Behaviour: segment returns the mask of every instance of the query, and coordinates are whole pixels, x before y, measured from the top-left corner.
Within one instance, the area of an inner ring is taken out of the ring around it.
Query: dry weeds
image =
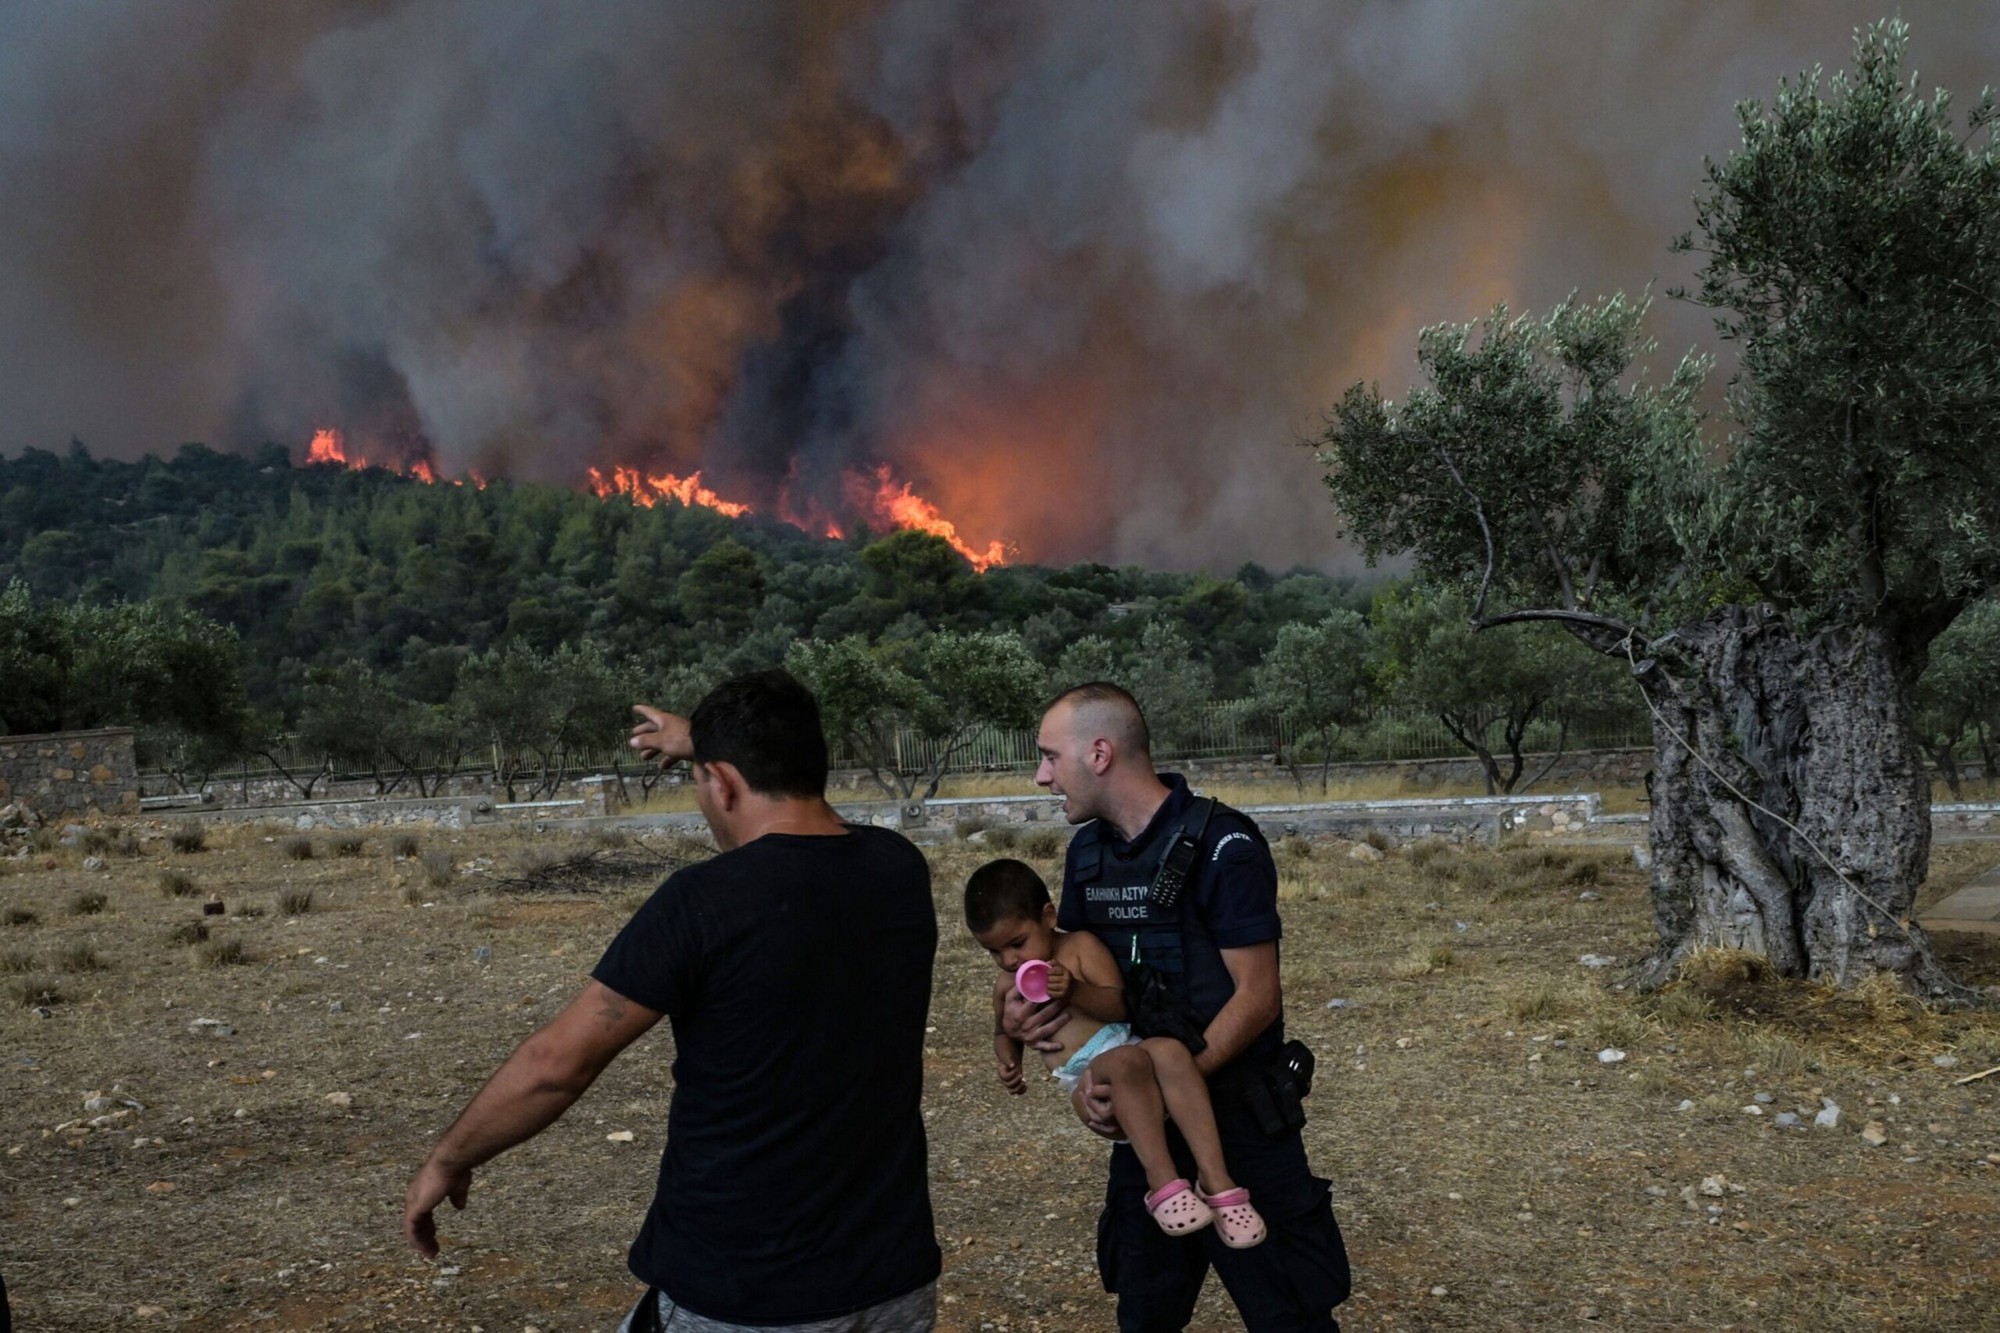
[[[1620,852],[1593,848],[1467,849],[1429,843],[1365,865],[1339,844],[1281,843],[1288,1023],[1321,1057],[1307,1142],[1333,1190],[1358,1277],[1342,1323],[1352,1329],[1632,1328],[1984,1329],[1997,1321],[2000,1079],[1957,1086],[1954,1077],[2000,1062],[2000,1019],[1924,1010],[1887,987],[1833,993],[1705,955],[1678,984],[1646,997],[1618,989],[1623,972],[1578,966],[1585,951],[1636,960],[1651,939],[1643,881]],[[6,880],[11,963],[0,1033],[0,1255],[22,1327],[66,1331],[126,1325],[139,1305],[159,1307],[151,1326],[225,1330],[611,1327],[632,1293],[622,1256],[650,1194],[670,1090],[671,1033],[656,1028],[555,1128],[480,1172],[467,1213],[444,1213],[445,1267],[426,1266],[401,1245],[396,1218],[403,1187],[429,1143],[509,1048],[563,1005],[658,872],[564,894],[492,891],[544,845],[636,854],[562,831],[426,832],[424,861],[375,859],[287,860],[280,829],[215,830],[202,881],[234,905],[313,892],[311,914],[229,919],[214,939],[156,884],[168,839],[88,882],[75,864],[31,862]],[[989,962],[958,922],[960,886],[992,845],[932,850],[942,937],[926,1058],[933,1189],[946,1261],[942,1329],[1095,1333],[1112,1325],[1091,1257],[1104,1147],[1084,1133],[1049,1085],[1008,1099],[990,1072]],[[82,1092],[124,1082],[148,1108],[114,1129],[78,1130]],[[1949,936],[1939,942],[1963,975],[2000,982],[2000,944]],[[1010,849],[1054,880],[1062,830],[1030,829]],[[1939,880],[1964,879],[2000,858],[1992,847],[1939,850]],[[1780,1130],[1776,1113],[1817,1110],[1823,1095],[1844,1107],[1840,1130]],[[77,947],[110,953],[118,966],[56,984],[50,974]],[[94,920],[65,915],[67,897],[99,883],[112,911]],[[1239,1328],[1211,1290],[1193,1327]],[[703,855],[700,843],[647,841],[659,860]],[[224,1020],[234,1036],[195,1036],[195,1018]],[[1745,1187],[1710,1199],[1697,1191],[1713,1175]],[[117,1264],[77,1263],[116,1236]],[[1872,1120],[1889,1142],[1871,1149],[1857,1135]]]

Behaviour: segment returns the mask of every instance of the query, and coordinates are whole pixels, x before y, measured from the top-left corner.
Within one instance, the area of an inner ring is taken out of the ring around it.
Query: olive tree
[[[1849,985],[1881,969],[1928,993],[1958,995],[1910,913],[1930,849],[1929,784],[1912,728],[1913,696],[1929,647],[1969,602],[2000,582],[2000,171],[1986,98],[1958,125],[1943,94],[1925,98],[1902,68],[1906,29],[1890,22],[1857,34],[1854,71],[1787,80],[1772,103],[1741,106],[1742,147],[1710,166],[1685,248],[1703,257],[1692,299],[1713,308],[1720,336],[1738,346],[1726,439],[1705,433],[1694,402],[1706,365],[1691,357],[1655,388],[1633,373],[1645,304],[1618,299],[1563,306],[1547,317],[1428,329],[1418,339],[1425,384],[1398,405],[1359,385],[1339,402],[1320,441],[1336,501],[1370,556],[1410,550],[1422,574],[1466,588],[1478,626],[1547,620],[1627,665],[1655,718],[1650,839],[1658,946],[1639,979],[1657,985],[1690,950],[1711,943],[1762,952],[1781,971]]]
[[[1995,746],[2000,739],[2000,603],[1989,599],[1974,604],[1933,643],[1928,667],[1918,683],[1915,710],[1918,743],[1942,775],[1955,799],[1962,797],[1961,747],[1969,741],[1977,748],[1983,776],[1990,782],[1996,777]]]
[[[886,795],[903,799],[935,796],[945,776],[983,728],[1018,728],[1032,725],[1042,688],[1042,670],[1020,637],[1012,632],[941,633],[872,647],[857,635],[833,641],[799,640],[786,654],[786,667],[815,694],[829,738],[842,742]]]
[[[1469,620],[1467,603],[1457,592],[1414,588],[1378,599],[1371,617],[1374,630],[1372,664],[1377,681],[1390,702],[1427,711],[1478,760],[1488,795],[1527,790],[1547,774],[1567,747],[1571,724],[1611,712],[1609,697],[1618,687],[1601,658],[1565,637],[1514,629],[1495,634],[1479,633]],[[1536,724],[1553,724],[1557,733],[1553,753],[1537,772],[1527,774],[1529,737]]]
[[[1336,610],[1317,623],[1294,622],[1283,625],[1254,675],[1256,711],[1316,743],[1319,756],[1319,789],[1325,795],[1337,732],[1365,720],[1374,692],[1368,623],[1354,611]],[[1303,787],[1295,765],[1287,753],[1296,785]]]

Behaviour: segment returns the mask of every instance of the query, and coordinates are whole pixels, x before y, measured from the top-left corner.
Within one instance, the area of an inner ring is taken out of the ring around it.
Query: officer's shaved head
[[[1150,734],[1142,712],[1135,698],[1126,690],[1110,682],[1096,681],[1071,687],[1055,697],[1044,712],[1068,705],[1076,739],[1085,746],[1099,737],[1111,741],[1118,755],[1127,760],[1136,760],[1150,769]]]

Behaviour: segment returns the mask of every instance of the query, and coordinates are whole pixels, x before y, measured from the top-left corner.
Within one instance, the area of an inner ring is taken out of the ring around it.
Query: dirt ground
[[[171,825],[136,823],[0,865],[0,1256],[21,1329],[608,1330],[635,1293],[623,1257],[651,1191],[671,1087],[665,1026],[625,1056],[559,1126],[479,1173],[467,1212],[442,1217],[443,1259],[426,1265],[399,1239],[400,1197],[429,1143],[515,1042],[565,1003],[625,916],[688,845],[588,840],[560,828],[418,834],[417,856],[381,830],[351,848],[277,829],[212,830],[205,851],[174,851]],[[1411,849],[1364,861],[1349,843],[1281,844],[1288,1023],[1321,1057],[1307,1137],[1318,1172],[1330,1177],[1357,1274],[1347,1329],[2000,1329],[2000,1079],[1955,1082],[2000,1063],[2000,1018],[1926,1012],[1883,989],[1842,996],[1761,978],[1728,957],[1708,958],[1698,980],[1646,998],[1618,986],[1651,937],[1643,880],[1619,848]],[[1106,1149],[1075,1124],[1051,1084],[1007,1099],[990,1072],[988,963],[959,926],[956,897],[966,872],[1008,838],[933,851],[942,931],[926,1099],[948,1330],[1104,1330],[1114,1322],[1093,1270],[1093,1226]],[[1941,847],[1926,902],[2000,859],[2000,845]],[[2000,983],[2000,936],[1940,940],[1967,980]],[[1061,835],[1046,829],[1010,843],[1053,875]],[[1212,1283],[1193,1327],[1240,1328]],[[1842,1108],[1837,1128],[1810,1128],[1825,1097]]]

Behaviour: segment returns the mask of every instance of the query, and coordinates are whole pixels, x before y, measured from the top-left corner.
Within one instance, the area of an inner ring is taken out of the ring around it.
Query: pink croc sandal
[[[1261,1243],[1267,1238],[1267,1228],[1262,1218],[1250,1201],[1250,1192],[1245,1188],[1239,1187],[1213,1195],[1201,1193],[1201,1200],[1212,1211],[1216,1232],[1223,1243],[1231,1248],[1248,1249]]]
[[[1146,1207],[1162,1230],[1170,1236],[1188,1235],[1214,1222],[1216,1214],[1200,1198],[1197,1190],[1185,1178],[1178,1178],[1146,1196]]]

